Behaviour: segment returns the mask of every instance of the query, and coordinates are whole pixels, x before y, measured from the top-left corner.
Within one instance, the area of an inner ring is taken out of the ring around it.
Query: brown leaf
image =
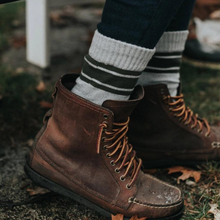
[[[170,174],[180,172],[182,173],[182,175],[178,177],[178,181],[180,180],[184,180],[183,181],[191,177],[194,178],[196,183],[200,181],[201,177],[201,173],[200,171],[196,171],[189,168],[178,166],[176,167],[174,167],[168,168],[169,172],[167,173]]]
[[[211,209],[207,212],[210,213],[214,215],[214,220],[220,220],[220,210],[216,208],[218,208],[218,205],[216,204],[210,204]]]
[[[138,218],[136,214],[135,216],[134,216],[129,220],[146,220],[148,218],[146,217]]]
[[[25,47],[26,43],[26,37],[24,36],[20,37],[19,37],[12,39],[12,46],[15,48],[20,48]]]
[[[39,101],[39,106],[40,104],[41,108],[47,108],[45,109],[49,108],[48,109],[51,108],[52,108],[53,104],[49,102],[45,101],[41,101],[40,103]]]
[[[38,92],[42,92],[46,90],[46,86],[44,82],[42,81],[40,81],[36,88],[36,89]]]
[[[36,187],[33,189],[28,188],[27,191],[30,193],[28,194],[32,196],[40,194],[45,194],[49,192],[50,192],[50,191],[44,188],[38,187]]]
[[[116,214],[118,215],[113,216],[115,215],[112,215],[112,220],[123,220],[124,219],[124,215],[122,214]],[[146,217],[138,218],[138,216],[136,215],[132,217],[131,216],[130,220],[145,220],[148,218]]]
[[[113,216],[115,215],[110,215],[112,216],[112,220],[123,220],[124,219],[124,215],[122,214],[116,214],[118,215]]]

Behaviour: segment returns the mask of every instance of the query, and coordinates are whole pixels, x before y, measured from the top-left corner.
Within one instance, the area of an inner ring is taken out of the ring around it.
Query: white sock
[[[156,47],[156,52],[152,58],[148,65],[142,74],[137,83],[144,86],[156,84],[166,84],[171,96],[176,96],[180,81],[180,68],[182,56],[182,53],[184,49],[186,40],[188,35],[188,31],[179,31],[175,32],[165,32],[159,41]]]
[[[90,48],[89,53],[85,58],[84,65],[80,77],[76,81],[76,85],[73,87],[72,92],[96,104],[101,105],[106,100],[128,100],[134,88],[141,73],[145,68],[147,64],[152,57],[156,49],[149,49],[137,46],[113,39],[105,36],[96,31]]]

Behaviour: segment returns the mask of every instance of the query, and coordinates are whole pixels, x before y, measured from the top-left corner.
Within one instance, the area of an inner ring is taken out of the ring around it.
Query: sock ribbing
[[[149,49],[137,46],[117,40],[107,37],[101,34],[97,31],[96,31],[89,51],[89,55],[95,60],[101,63],[115,67],[119,68],[120,69],[132,71],[143,71],[149,61],[152,57],[155,51],[155,49]]]
[[[137,83],[144,86],[148,85],[157,84],[166,84],[169,90],[171,96],[176,96],[180,81],[180,68],[182,56],[182,51],[184,50],[185,42],[189,31],[178,31],[176,32],[165,32],[161,38],[156,46],[156,52],[148,64],[148,65],[142,74]]]
[[[125,100],[129,99],[130,95],[133,91],[138,79],[145,68],[147,64],[153,55],[155,50],[148,49],[129,44],[109,38],[100,34],[98,31],[96,31],[89,51],[89,55],[85,56],[83,68],[81,73],[80,78],[77,79],[77,83],[75,87],[73,87],[72,92],[93,102],[100,105],[107,99],[118,100]]]
[[[163,53],[163,52],[167,53],[172,52],[180,52],[184,50],[185,44],[189,31],[187,30],[183,31],[182,31],[164,32],[164,33],[160,39],[156,46],[156,51],[159,52]]]

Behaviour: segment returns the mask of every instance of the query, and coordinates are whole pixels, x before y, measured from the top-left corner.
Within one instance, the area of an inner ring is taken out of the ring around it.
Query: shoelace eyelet
[[[207,137],[211,137],[209,136],[211,135],[206,133],[205,136]]]
[[[114,160],[113,160],[110,162],[111,166],[115,166]]]
[[[106,155],[107,158],[111,158],[111,157],[108,152]]]
[[[104,119],[108,119],[108,115],[106,114],[104,114],[103,117]]]
[[[190,125],[185,122],[184,125],[187,127]]]
[[[126,179],[124,176],[120,176],[120,180],[123,181],[127,180]]]
[[[108,126],[108,122],[106,121],[104,121],[101,123],[106,125],[106,128]]]
[[[108,145],[104,145],[103,148],[105,150],[109,150],[107,149]]]
[[[120,171],[117,167],[115,170],[116,173],[120,173]]]
[[[132,188],[128,183],[126,186],[127,189],[131,189]]]
[[[100,149],[101,145],[105,150],[107,147],[106,157],[108,158],[117,157],[117,159],[113,161],[109,160],[110,164],[114,166],[118,163],[122,163],[114,169],[116,173],[120,173],[121,169],[124,168],[125,170],[125,174],[129,174],[130,173],[131,182],[127,185],[127,188],[130,189],[132,185],[138,177],[138,174],[140,170],[142,165],[142,161],[136,157],[136,153],[133,149],[132,145],[128,143],[128,138],[126,134],[128,130],[128,124],[130,120],[128,117],[127,121],[118,123],[113,123],[113,130],[106,132],[104,136],[103,133],[102,135],[103,129],[107,128],[107,125],[103,122],[99,127],[99,132],[97,144],[97,154],[100,154]],[[102,143],[103,141],[108,143],[111,142],[109,146],[106,145]],[[124,181],[125,176],[123,174],[120,180]],[[112,152],[109,151],[112,150]]]
[[[197,132],[201,134],[203,133],[203,131],[198,129]]]

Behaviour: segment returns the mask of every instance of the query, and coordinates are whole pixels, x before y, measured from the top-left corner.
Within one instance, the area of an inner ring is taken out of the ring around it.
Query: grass
[[[186,220],[203,219],[213,219],[213,215],[208,213],[208,210],[210,210],[210,205],[208,204],[216,204],[220,207],[220,172],[219,166],[220,164],[217,162],[210,162],[208,163],[203,165],[197,168],[202,172],[202,178],[200,182],[198,183],[196,187],[188,186],[186,184],[182,184],[182,188],[184,193],[185,198],[185,202],[186,208],[185,213],[182,219]]]
[[[9,47],[9,43],[10,35],[12,31],[15,27],[13,23],[13,22],[17,17],[17,16],[21,10],[24,10],[25,3],[24,2],[21,2],[17,3],[0,5],[0,56],[2,52]]]
[[[46,110],[42,108],[39,104],[40,101],[52,101],[51,95],[53,86],[48,85],[47,91],[42,92],[38,92],[36,89],[38,82],[36,77],[27,73],[22,73],[18,74],[8,71],[5,67],[0,67],[0,94],[2,97],[0,103],[0,114],[1,134],[3,134],[1,140],[8,141],[13,139],[17,141],[24,141],[34,137],[36,133],[39,129],[42,123],[42,119],[44,114]]]
[[[184,92],[187,105],[196,112],[202,117],[206,117],[211,124],[220,124],[220,70],[197,68],[187,64],[184,64],[182,67],[181,73],[183,89],[183,94]]]
[[[18,73],[8,70],[7,66],[2,66],[0,62],[0,98],[0,123],[1,141],[0,145],[6,143],[10,144],[15,141],[18,145],[25,142],[29,139],[33,139],[38,130],[42,125],[42,118],[46,111],[39,104],[41,100],[52,102],[51,95],[54,86],[48,82],[46,91],[40,92],[36,91],[36,87],[40,80],[34,76],[24,72]],[[201,116],[207,118],[211,124],[220,125],[220,70],[197,68],[188,64],[183,64],[181,72],[183,91],[187,105]],[[188,186],[185,182],[181,182],[180,186],[184,194],[186,209],[182,220],[207,219],[213,219],[213,215],[207,213],[210,208],[209,204],[211,203],[220,205],[220,170],[219,163],[215,162],[209,162],[197,168],[202,172],[202,180],[195,186]],[[12,23],[20,9],[24,7],[24,3],[10,4],[4,7],[0,6],[0,53],[7,49],[9,45],[8,41],[14,28]],[[166,171],[162,169],[160,175],[165,177],[171,183],[176,184],[176,175],[168,176]]]

